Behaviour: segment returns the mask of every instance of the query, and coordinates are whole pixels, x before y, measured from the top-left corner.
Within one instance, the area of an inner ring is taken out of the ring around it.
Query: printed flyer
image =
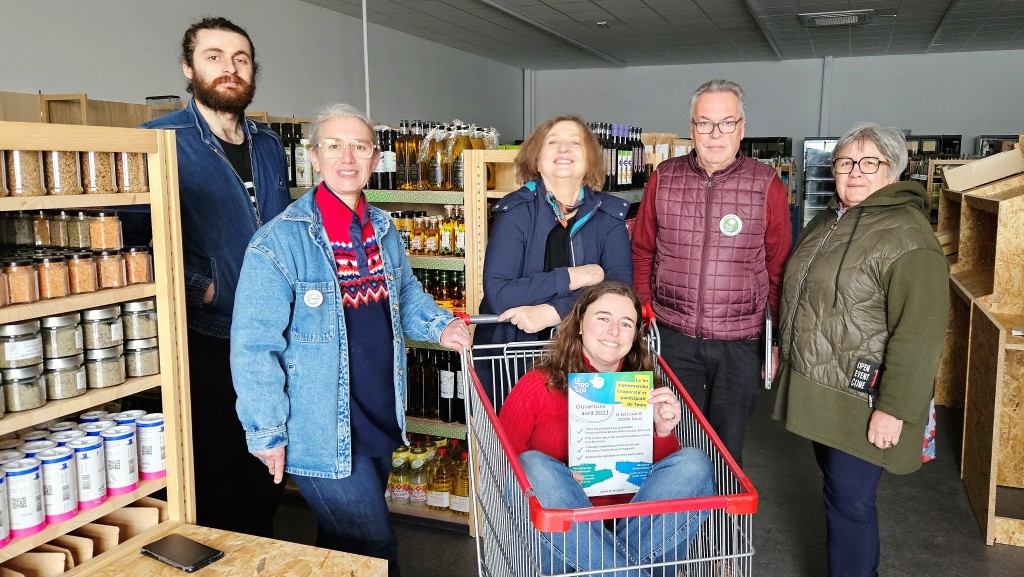
[[[582,486],[588,496],[592,496],[635,493],[646,478],[653,463],[653,410],[648,401],[654,375],[650,372],[620,372],[616,373],[573,373],[569,375],[568,391],[569,407],[569,467],[583,476]]]

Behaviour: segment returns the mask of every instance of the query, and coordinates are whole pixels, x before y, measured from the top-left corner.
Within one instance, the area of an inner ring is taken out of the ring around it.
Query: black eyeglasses
[[[714,130],[717,127],[722,134],[730,134],[735,132],[738,124],[745,119],[741,118],[737,120],[725,120],[718,122],[713,122],[705,120],[697,121],[690,120],[698,134],[711,134]]]
[[[855,161],[850,158],[840,157],[833,160],[833,169],[836,174],[848,174],[852,173],[854,167],[858,166],[862,174],[876,174],[882,165],[889,166],[890,162],[882,160],[876,157],[865,157]]]

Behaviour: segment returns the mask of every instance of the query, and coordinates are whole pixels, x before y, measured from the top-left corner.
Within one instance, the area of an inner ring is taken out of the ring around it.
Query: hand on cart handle
[[[655,321],[655,316],[652,304],[649,302],[643,304],[641,309],[642,315],[643,324],[648,327],[652,325]]]
[[[549,304],[540,304],[515,307],[508,309],[497,318],[499,322],[508,321],[524,332],[533,334],[550,327],[558,325],[561,321],[561,317],[555,308]]]
[[[472,342],[469,331],[467,322],[460,316],[461,320],[458,319],[448,324],[442,332],[438,343],[447,348],[461,353],[472,346]]]

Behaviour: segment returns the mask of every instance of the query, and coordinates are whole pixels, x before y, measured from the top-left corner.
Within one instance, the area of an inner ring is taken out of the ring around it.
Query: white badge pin
[[[324,298],[321,292],[315,289],[311,289],[306,292],[303,298],[304,303],[308,306],[312,308],[316,308],[320,306],[323,302]]]
[[[723,234],[730,237],[735,236],[741,232],[743,223],[741,219],[736,214],[726,214],[720,221],[720,229]]]

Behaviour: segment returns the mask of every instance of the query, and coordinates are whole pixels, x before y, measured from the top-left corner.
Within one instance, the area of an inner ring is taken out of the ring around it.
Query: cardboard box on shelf
[[[951,169],[943,171],[944,180],[948,189],[952,191],[964,191],[998,180],[1024,172],[1024,155],[1019,147],[1012,150],[1003,152]]]

